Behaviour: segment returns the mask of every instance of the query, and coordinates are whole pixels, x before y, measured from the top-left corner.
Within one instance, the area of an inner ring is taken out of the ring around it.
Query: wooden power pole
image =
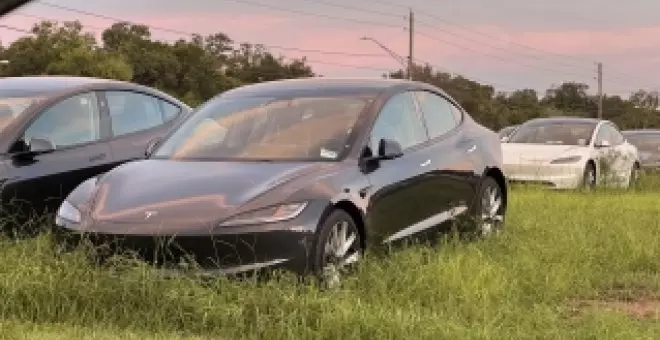
[[[413,76],[414,60],[413,54],[414,48],[414,14],[411,8],[409,11],[409,48],[407,74],[409,80],[412,80]]]
[[[603,66],[601,62],[597,62],[597,70],[598,92],[598,118],[602,120],[603,108]]]

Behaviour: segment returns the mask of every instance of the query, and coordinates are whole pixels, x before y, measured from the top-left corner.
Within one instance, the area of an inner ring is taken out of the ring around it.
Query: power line
[[[403,28],[399,25],[342,17],[334,16],[291,9],[264,4],[247,0],[224,0],[240,3],[292,13],[329,19],[390,28]],[[113,21],[126,22],[130,24],[147,26],[151,29],[178,34],[178,35],[193,36],[197,34],[163,27],[158,27],[129,21],[118,18],[55,4],[45,1],[40,1],[37,3],[50,7]],[[267,48],[301,52],[306,53],[315,53],[329,55],[339,55],[355,57],[386,57],[382,54],[369,54],[328,51],[262,44],[254,44],[250,43],[250,45],[260,45]],[[428,34],[424,34],[418,32],[418,34],[437,41],[481,54],[485,56],[529,67],[546,70],[554,73],[559,72],[567,74],[576,75],[576,74],[545,67],[540,67],[535,65],[525,64],[501,57],[501,56],[490,54],[435,37]],[[322,0],[304,0],[314,2],[368,12],[395,17],[399,17],[399,15],[378,11],[362,9],[357,7],[345,5],[331,4]],[[399,5],[389,4],[401,8],[407,8],[407,6]],[[385,1],[375,1],[382,3],[388,3]],[[542,51],[548,53],[552,52]]]
[[[2,28],[8,30],[24,33],[30,34],[34,34],[31,31],[19,28],[12,26],[1,24],[0,23],[0,28]]]
[[[533,51],[567,59],[575,60],[581,63],[594,63],[594,61],[551,51],[520,43],[499,37],[495,35],[486,33],[482,31],[473,29],[436,15],[420,10],[419,15],[440,21],[465,31],[491,39],[503,41],[509,44]],[[444,32],[464,39],[469,40],[458,34],[433,24],[428,23],[424,21],[417,20],[417,22],[423,25],[431,27]],[[383,0],[371,0],[374,2],[398,9],[408,9],[409,6],[395,3]],[[616,77],[610,77],[622,80],[628,80],[636,82],[647,82],[637,78],[626,76],[620,76]],[[582,67],[577,64],[570,64],[556,61],[556,63],[572,67]],[[489,45],[482,42],[477,42],[480,44],[493,47],[493,48],[502,49],[501,47]],[[309,2],[314,0],[305,0]],[[524,55],[528,57],[532,55]]]
[[[527,67],[540,69],[549,71],[554,73],[558,72],[570,75],[578,76],[584,78],[585,75],[569,72],[562,70],[553,69],[531,64],[523,63],[500,56],[486,53],[482,51],[476,50],[470,47],[465,46],[461,45],[442,39],[436,37],[432,35],[422,32],[417,31],[417,34],[426,38],[439,42],[470,51],[484,55],[492,58],[519,65]]]
[[[306,53],[315,53],[323,55],[329,55],[353,57],[362,57],[382,58],[387,57],[383,54],[367,53],[358,53],[312,49],[308,49],[276,45],[257,44],[245,42],[233,42],[236,44],[246,44],[262,46],[266,48],[287,51]],[[13,13],[13,15],[17,15],[41,20],[48,21],[66,21],[62,20],[30,14],[22,13]],[[81,23],[82,26],[88,28],[98,30],[104,30],[109,28],[105,28]],[[146,26],[153,29],[151,26],[144,24],[134,22],[129,24]],[[186,32],[185,36],[191,36],[195,35],[194,33]],[[114,21],[124,21],[117,18],[113,18]],[[85,12],[90,14],[92,12]]]
[[[261,3],[248,0],[222,0],[232,2],[246,4],[252,6],[259,7],[285,12],[328,19],[348,22],[360,24],[384,27],[402,29],[401,25],[390,24],[381,22],[372,21],[343,17],[329,15],[298,10]]]
[[[539,55],[534,55],[518,51],[511,51],[510,49],[469,38],[447,29],[418,19],[414,20],[417,23],[434,29],[445,34],[460,38],[467,41],[470,41],[477,44],[495,49],[502,50],[507,52],[519,54],[524,57],[531,58],[537,60],[541,60]],[[375,14],[385,16],[398,18],[402,17],[404,18],[407,16],[402,16],[397,14],[369,9],[348,5],[332,3],[322,0],[301,0],[308,2],[316,3],[327,6],[332,7],[348,9],[362,12]],[[580,68],[584,69],[584,65],[580,65],[573,63],[568,63],[560,61],[552,61],[555,63],[566,66],[576,68]],[[548,54],[552,53],[537,49],[535,50]],[[492,40],[493,36],[485,35]],[[516,43],[508,42],[512,45]]]

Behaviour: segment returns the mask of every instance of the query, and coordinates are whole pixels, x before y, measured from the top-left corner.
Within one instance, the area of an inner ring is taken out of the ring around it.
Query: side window
[[[622,144],[625,140],[625,139],[621,133],[615,126],[608,124],[607,125],[610,131],[609,132],[610,137],[612,145],[617,145]]]
[[[602,124],[599,129],[596,135],[596,137],[594,143],[597,143],[604,140],[610,142],[611,144],[610,136],[609,132],[607,128],[607,124]]]
[[[459,121],[456,120],[456,114],[454,106],[448,101],[440,96],[430,92],[422,91],[417,91],[416,96],[418,101],[426,123],[430,138],[435,138],[444,134],[452,130],[457,126]]]
[[[42,138],[50,140],[57,148],[65,147],[100,140],[100,117],[97,98],[94,93],[85,93],[70,97],[59,102],[42,112],[38,117],[25,131],[23,137],[24,141],[28,143],[31,138]]]
[[[148,95],[130,91],[105,91],[107,101],[113,134],[117,136],[149,129],[163,124],[167,121],[163,110],[159,99]]]
[[[161,112],[162,112],[164,122],[168,122],[175,118],[176,117],[182,112],[181,108],[168,102],[161,100],[156,99],[159,104]]]
[[[394,140],[400,143],[403,149],[425,142],[427,138],[423,124],[416,109],[415,103],[411,93],[402,93],[394,96],[385,104],[379,113],[371,132],[370,147],[373,153],[377,153],[379,142],[383,138]]]

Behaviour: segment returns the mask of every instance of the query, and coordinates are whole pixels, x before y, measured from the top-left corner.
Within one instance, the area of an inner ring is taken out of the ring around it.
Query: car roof
[[[428,88],[438,89],[427,84],[408,80],[398,79],[372,78],[338,78],[312,77],[308,78],[286,79],[253,84],[242,86],[222,93],[219,97],[235,97],[270,96],[275,97],[291,95],[300,95],[304,94],[308,95],[341,93],[379,93],[397,87],[403,87],[416,86]]]
[[[562,116],[553,117],[535,118],[528,121],[529,122],[564,122],[585,123],[592,123],[596,124],[606,120],[595,118],[584,117]]]
[[[629,129],[631,130],[626,130],[622,131],[622,133],[631,135],[632,134],[660,134],[660,129]]]
[[[22,92],[36,94],[47,94],[60,92],[92,84],[113,82],[116,83],[125,83],[120,81],[108,79],[88,77],[66,76],[22,76],[18,77],[8,77],[0,78],[0,93]]]

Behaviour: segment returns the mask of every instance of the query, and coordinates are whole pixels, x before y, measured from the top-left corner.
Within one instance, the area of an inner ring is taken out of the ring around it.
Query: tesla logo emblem
[[[158,213],[155,211],[146,211],[145,214],[145,220],[146,220],[152,217],[153,216],[154,216]]]

